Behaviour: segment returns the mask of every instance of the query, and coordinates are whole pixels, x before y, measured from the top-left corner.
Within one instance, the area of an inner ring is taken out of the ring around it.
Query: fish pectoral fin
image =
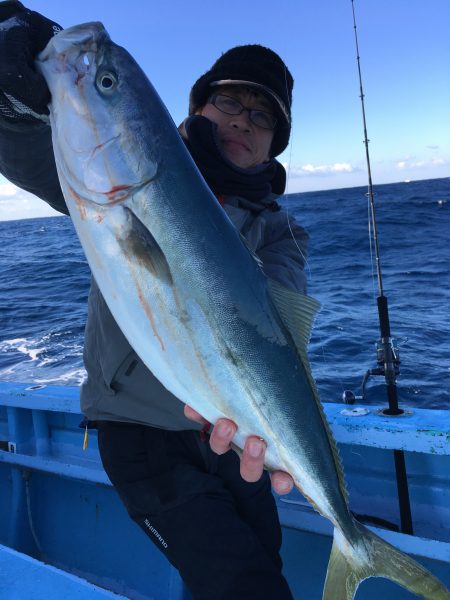
[[[126,211],[127,225],[126,233],[118,240],[125,254],[132,256],[140,262],[140,264],[156,277],[168,284],[172,284],[173,280],[170,268],[165,256],[162,250],[150,231],[129,207],[122,207]]]

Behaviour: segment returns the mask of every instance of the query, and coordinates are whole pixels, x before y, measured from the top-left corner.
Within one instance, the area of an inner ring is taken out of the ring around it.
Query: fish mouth
[[[61,60],[66,59],[73,53],[75,48],[77,53],[96,52],[99,46],[111,39],[101,22],[89,22],[64,29],[52,38],[42,52],[38,55],[38,60],[42,62],[59,57]]]
[[[93,68],[103,46],[111,39],[101,22],[90,22],[71,27],[60,32],[52,38],[44,49],[38,56],[36,62],[37,69],[45,76],[45,71],[50,69],[58,73],[73,73],[73,82],[76,86]],[[51,67],[45,67],[50,63]]]

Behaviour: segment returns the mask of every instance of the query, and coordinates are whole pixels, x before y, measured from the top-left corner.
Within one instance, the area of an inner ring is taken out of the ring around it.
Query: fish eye
[[[100,74],[97,78],[97,86],[100,91],[108,92],[112,90],[116,86],[117,82],[117,78],[115,74],[111,72],[105,72]]]

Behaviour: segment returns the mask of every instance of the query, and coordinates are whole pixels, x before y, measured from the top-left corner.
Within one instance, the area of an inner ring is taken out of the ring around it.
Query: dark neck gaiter
[[[190,152],[192,157],[207,183],[215,195],[230,195],[239,196],[252,201],[260,201],[266,197],[272,192],[279,195],[285,191],[286,175],[283,166],[274,159],[250,169],[243,169],[234,165],[222,154],[217,143],[215,135],[216,125],[203,116],[195,115],[188,118],[184,124],[188,138],[185,142]]]

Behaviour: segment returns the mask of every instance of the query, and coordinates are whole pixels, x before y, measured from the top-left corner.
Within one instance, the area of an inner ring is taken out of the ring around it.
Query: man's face
[[[217,139],[223,153],[232,163],[241,168],[247,169],[267,161],[270,157],[270,150],[274,134],[274,130],[264,128],[254,124],[250,119],[249,111],[244,110],[238,115],[232,115],[222,112],[211,103],[208,103],[197,112],[217,125]],[[214,89],[214,93],[224,94],[238,100],[245,108],[262,110],[273,113],[273,109],[269,101],[262,95],[249,88],[242,86],[221,86]]]

